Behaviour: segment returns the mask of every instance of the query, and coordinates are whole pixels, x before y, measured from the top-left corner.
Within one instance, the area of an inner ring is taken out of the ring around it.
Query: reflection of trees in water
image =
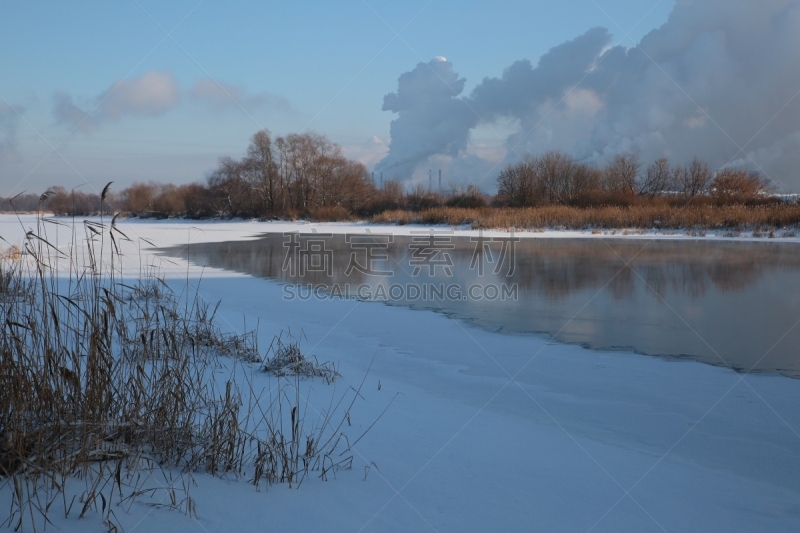
[[[635,293],[637,285],[643,285],[642,280],[661,297],[671,293],[686,294],[693,298],[703,296],[712,287],[723,292],[741,290],[771,271],[782,268],[800,268],[800,256],[786,245],[771,243],[738,243],[690,241],[678,242],[661,241],[646,243],[641,241],[605,243],[598,241],[543,241],[522,243],[518,249],[518,267],[512,281],[519,284],[521,290],[537,292],[553,300],[558,300],[580,290],[599,290],[604,287],[617,300],[629,298]]]
[[[724,292],[741,290],[775,269],[800,267],[800,255],[786,244],[762,243],[683,241],[607,241],[575,239],[569,240],[535,239],[517,243],[515,272],[510,278],[494,277],[492,281],[518,284],[522,292],[534,292],[554,301],[562,299],[577,291],[606,289],[616,300],[630,299],[638,290],[645,290],[642,280],[659,295],[665,296],[669,293],[684,294],[694,298],[704,296],[712,287]],[[198,263],[296,283],[357,284],[374,282],[378,279],[353,270],[347,277],[344,273],[350,258],[351,249],[341,234],[327,238],[327,248],[333,251],[333,266],[331,278],[324,272],[307,272],[303,277],[293,276],[282,268],[286,255],[283,234],[273,234],[257,240],[192,245],[190,258]],[[402,277],[410,272],[408,248],[410,238],[396,237],[388,251],[390,260],[380,266]],[[452,239],[457,246],[450,252],[459,278],[468,273],[474,245],[467,238]],[[177,255],[187,256],[185,251]]]
[[[636,275],[633,268],[628,265],[625,265],[618,271],[609,284],[608,289],[615,300],[623,300],[630,299],[634,293]]]
[[[356,285],[367,281],[367,276],[354,270],[348,277],[344,274],[350,258],[350,246],[344,242],[344,236],[336,235],[327,239],[326,247],[333,251],[333,266],[330,278],[325,271],[307,271],[301,276],[283,268],[287,253],[284,243],[285,239],[282,234],[273,234],[251,241],[239,241],[220,243],[202,243],[192,245],[189,255],[190,259],[197,264],[243,272],[258,276],[276,279],[287,282],[307,284],[331,284],[335,283]],[[177,254],[184,258],[188,256],[184,249]]]

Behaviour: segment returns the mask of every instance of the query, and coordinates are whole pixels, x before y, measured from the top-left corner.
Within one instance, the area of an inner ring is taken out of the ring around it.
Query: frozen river
[[[195,263],[283,281],[295,285],[284,292],[286,298],[358,298],[442,312],[492,330],[510,333],[546,333],[563,342],[578,343],[597,349],[628,349],[647,354],[689,358],[742,371],[778,372],[795,377],[800,376],[800,327],[793,327],[800,315],[800,248],[796,243],[708,241],[699,240],[543,239],[495,240],[452,236],[438,230],[432,239],[424,230],[414,236],[366,236],[362,230],[348,234],[268,234],[256,240],[195,244],[188,248],[188,257]],[[187,258],[187,246],[171,251]]]

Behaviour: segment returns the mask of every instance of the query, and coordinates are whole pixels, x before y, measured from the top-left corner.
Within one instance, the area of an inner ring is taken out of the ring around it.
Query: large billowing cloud
[[[419,63],[415,69],[400,76],[397,92],[386,95],[384,99],[383,110],[395,112],[400,116],[390,124],[390,132],[392,140],[389,153],[375,169],[386,173],[388,177],[410,177],[417,165],[434,155],[441,154],[456,156],[467,147],[469,131],[477,122],[477,116],[462,99],[457,98],[464,88],[465,80],[453,71],[452,63],[439,56],[428,63]]]
[[[390,152],[377,168],[396,169],[399,176],[407,179],[416,167],[437,156],[469,158],[470,136],[476,126],[511,120],[518,124],[517,131],[503,138],[509,160],[527,152],[563,149],[585,161],[602,162],[616,152],[634,150],[647,160],[666,155],[681,163],[697,155],[715,166],[736,165],[764,172],[788,189],[800,189],[800,124],[800,0],[679,0],[667,22],[632,47],[610,46],[610,34],[600,27],[548,51],[535,65],[521,60],[508,67],[499,78],[486,78],[467,96],[459,96],[465,80],[458,80],[450,63],[420,65],[400,77],[398,92],[387,95],[383,108],[399,114],[392,124]],[[448,94],[442,87],[453,87]]]

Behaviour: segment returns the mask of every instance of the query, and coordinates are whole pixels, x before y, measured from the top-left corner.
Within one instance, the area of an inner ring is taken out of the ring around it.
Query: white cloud
[[[150,71],[138,77],[115,81],[109,88],[90,100],[85,109],[75,104],[71,95],[61,92],[55,94],[53,112],[58,122],[86,132],[98,129],[105,122],[118,120],[124,116],[158,117],[177,106],[181,98],[180,86],[174,76],[169,72],[157,71]]]
[[[250,94],[242,87],[229,84],[207,77],[195,81],[190,92],[192,98],[213,108],[219,110],[242,107],[247,110],[251,110],[262,107],[288,112],[292,110],[291,106],[288,100],[280,96],[265,92]]]
[[[123,115],[132,115],[156,117],[162,115],[179,103],[181,94],[179,84],[171,73],[159,71],[149,71],[141,76],[130,80],[118,80],[104,93],[98,97],[101,112],[111,119],[117,119]]]
[[[117,80],[104,91],[79,105],[70,93],[57,92],[53,98],[53,114],[58,122],[86,133],[99,129],[106,123],[120,120],[125,117],[160,117],[187,100],[201,103],[216,111],[237,110],[241,107],[249,111],[264,107],[285,112],[293,112],[289,101],[282,97],[267,92],[249,93],[244,88],[207,78],[197,79],[188,91],[184,91],[173,74],[169,72],[152,70],[132,79]]]

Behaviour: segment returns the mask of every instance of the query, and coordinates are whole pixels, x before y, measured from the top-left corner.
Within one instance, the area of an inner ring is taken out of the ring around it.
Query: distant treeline
[[[523,207],[550,205],[568,205],[589,206],[642,204],[632,199],[671,198],[681,203],[703,197],[713,198],[718,203],[738,203],[756,200],[771,190],[769,182],[757,174],[735,169],[725,168],[715,172],[705,163],[696,158],[688,165],[672,166],[667,158],[660,158],[645,168],[636,154],[628,153],[619,154],[602,169],[578,162],[562,152],[552,151],[538,157],[527,156],[520,162],[507,166],[498,177],[498,192],[495,201],[501,205]]]
[[[578,207],[622,206],[660,204],[712,203],[716,205],[768,203],[769,183],[757,174],[728,168],[715,171],[698,159],[687,165],[674,166],[664,157],[644,166],[638,156],[630,153],[619,154],[603,168],[580,163],[563,152],[553,151],[537,157],[529,156],[504,168],[497,178],[497,194],[491,197],[472,185],[438,192],[419,185],[407,191],[400,182],[390,180],[378,187],[363,164],[344,157],[340,147],[321,135],[313,133],[292,134],[274,139],[268,130],[261,130],[253,136],[244,158],[238,160],[224,156],[206,182],[181,185],[138,182],[123,190],[109,193],[101,205],[100,194],[54,186],[42,195],[23,194],[12,199],[0,198],[0,211],[28,212],[42,210],[61,215],[83,216],[101,213],[122,212],[144,217],[233,218],[285,218],[308,217],[320,220],[334,220],[372,216],[395,210],[419,211],[439,207],[529,207],[563,205]]]

